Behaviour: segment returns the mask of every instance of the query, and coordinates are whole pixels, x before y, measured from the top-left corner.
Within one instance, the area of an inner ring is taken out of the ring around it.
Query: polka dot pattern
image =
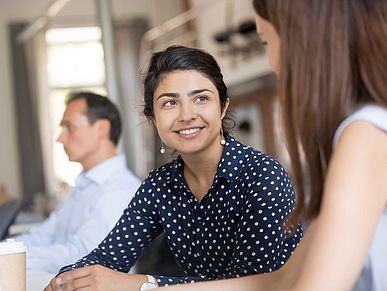
[[[166,233],[169,246],[177,261],[188,276],[179,278],[156,277],[160,285],[165,285],[234,277],[274,271],[285,263],[297,245],[303,233],[300,226],[292,237],[283,228],[283,223],[293,209],[295,197],[290,179],[283,167],[274,159],[258,151],[243,145],[228,134],[223,155],[212,185],[200,203],[196,199],[190,190],[183,176],[183,160],[179,157],[170,163],[150,173],[137,192],[135,196],[114,228],[101,244],[96,249],[73,265],[64,267],[61,271],[97,264],[127,273],[145,247],[161,232]]]

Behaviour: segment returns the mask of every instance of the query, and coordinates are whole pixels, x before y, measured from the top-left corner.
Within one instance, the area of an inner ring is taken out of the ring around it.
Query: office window
[[[102,94],[106,94],[105,83],[105,74],[103,50],[101,42],[101,32],[99,27],[80,27],[76,28],[59,28],[49,29],[46,33],[47,78],[49,91],[49,106],[52,130],[54,134],[53,139],[56,139],[59,133],[59,124],[65,108],[65,98],[69,92],[76,90],[90,90]],[[55,180],[59,181],[59,185],[64,184],[73,185],[76,177],[82,169],[79,163],[69,162],[62,145],[53,140],[52,146],[53,166]]]

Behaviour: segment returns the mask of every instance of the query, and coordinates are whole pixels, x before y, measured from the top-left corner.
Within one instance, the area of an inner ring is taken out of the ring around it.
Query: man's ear
[[[224,106],[222,110],[221,117],[222,121],[225,116],[228,108],[228,107],[230,103],[230,99],[228,98],[226,98],[226,101]]]
[[[95,120],[95,125],[97,128],[98,132],[100,136],[101,137],[105,137],[109,139],[110,137],[110,132],[111,124],[109,120],[107,119],[100,119],[96,121]]]

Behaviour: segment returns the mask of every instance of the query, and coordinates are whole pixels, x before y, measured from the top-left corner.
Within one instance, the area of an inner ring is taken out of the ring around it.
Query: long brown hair
[[[254,7],[259,16],[272,23],[279,35],[281,43],[280,56],[280,71],[278,81],[278,92],[281,105],[282,121],[288,148],[292,163],[293,173],[297,189],[297,204],[293,215],[307,219],[316,217],[319,213],[327,168],[332,152],[332,142],[334,134],[341,121],[363,103],[372,103],[387,106],[387,1],[379,0],[253,0]],[[310,184],[310,191],[306,190],[305,184]]]

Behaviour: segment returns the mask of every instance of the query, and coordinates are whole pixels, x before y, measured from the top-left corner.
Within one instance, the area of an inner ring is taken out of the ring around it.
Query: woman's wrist
[[[122,289],[122,291],[133,290],[140,290],[141,286],[146,282],[147,282],[147,277],[146,275],[138,274],[130,274],[120,273],[128,278],[125,280],[127,280],[125,284],[121,283]]]
[[[141,284],[139,290],[140,291],[155,289],[159,287],[157,282],[156,278],[150,275],[145,275],[146,279],[146,281]]]

